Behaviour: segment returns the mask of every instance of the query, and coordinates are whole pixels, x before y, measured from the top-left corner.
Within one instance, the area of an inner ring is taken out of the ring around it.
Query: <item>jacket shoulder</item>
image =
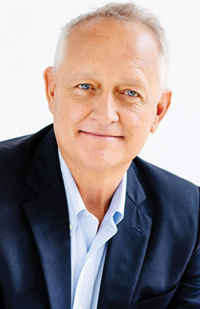
[[[156,184],[160,187],[166,188],[168,187],[172,189],[172,190],[175,189],[180,186],[184,188],[185,187],[192,188],[190,189],[198,190],[198,187],[194,184],[189,181],[178,176],[172,173],[143,160],[141,158],[137,157],[133,160],[132,164],[132,168],[133,168],[138,177],[144,184],[148,182],[148,187],[153,182],[154,187]],[[153,180],[150,182],[149,184],[149,180]]]
[[[0,143],[0,200],[11,199],[11,196],[18,195],[24,183],[25,178],[33,163],[34,158],[38,151],[41,153],[40,149],[41,147],[46,149],[50,152],[51,147],[54,147],[54,143],[52,143],[55,140],[52,125],[46,127],[40,131],[32,135],[25,136],[16,138],[9,140],[4,141]],[[42,156],[38,153],[39,158]],[[49,145],[53,144],[53,146]]]
[[[148,210],[151,214],[151,210],[158,212],[162,211],[166,214],[166,209],[169,214],[175,214],[180,217],[189,215],[196,216],[198,219],[199,213],[199,200],[200,196],[199,187],[192,183],[167,171],[145,161],[137,157],[132,163],[132,167],[140,182],[147,198],[150,202]]]
[[[52,125],[49,125],[41,130],[34,134],[24,136],[11,139],[0,142],[0,162],[5,159],[9,156],[16,155],[17,153],[21,153],[25,152],[26,153],[30,153],[34,150],[37,145],[43,138],[52,128]]]

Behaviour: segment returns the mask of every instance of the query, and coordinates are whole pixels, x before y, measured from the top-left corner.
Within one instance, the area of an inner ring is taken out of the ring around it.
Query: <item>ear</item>
[[[56,85],[55,77],[55,73],[53,71],[53,67],[50,67],[46,68],[43,74],[44,81],[45,83],[45,87],[46,95],[50,112],[53,114],[54,112],[54,100]]]
[[[157,112],[153,123],[150,131],[151,133],[155,133],[157,129],[159,124],[166,114],[168,110],[171,103],[172,92],[170,90],[166,90],[162,95],[160,102],[157,105]]]

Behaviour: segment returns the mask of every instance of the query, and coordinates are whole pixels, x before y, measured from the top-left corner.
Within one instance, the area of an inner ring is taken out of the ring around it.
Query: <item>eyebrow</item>
[[[82,72],[78,72],[74,74],[71,78],[72,81],[80,78],[82,79],[83,78],[91,78],[89,79],[93,78],[98,75],[97,72],[92,72],[88,73]]]
[[[145,75],[141,74],[143,75],[137,76],[140,74],[135,74],[133,77],[129,76],[130,77],[125,76],[121,76],[121,82],[122,80],[121,84],[122,83],[133,85],[140,87],[143,87],[148,84],[148,80]]]

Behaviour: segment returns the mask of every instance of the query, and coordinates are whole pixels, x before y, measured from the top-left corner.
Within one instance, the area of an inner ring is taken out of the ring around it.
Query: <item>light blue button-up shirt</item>
[[[59,157],[62,174],[67,198],[70,224],[71,250],[71,300],[72,298],[71,308],[76,309],[96,309],[97,305],[103,269],[106,253],[108,240],[117,233],[117,224],[123,219],[125,202],[126,188],[126,173],[124,176],[114,194],[108,210],[98,230],[99,222],[97,218],[87,211],[75,182],[64,160],[59,151]]]

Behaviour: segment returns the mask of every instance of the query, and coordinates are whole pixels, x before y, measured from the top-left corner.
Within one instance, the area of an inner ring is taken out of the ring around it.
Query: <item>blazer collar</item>
[[[40,193],[57,180],[60,176],[60,169],[58,157],[57,145],[53,129],[52,128],[44,138],[40,142],[37,147],[35,151],[33,159],[32,164],[28,173],[25,180],[26,184],[32,188],[36,193]]]
[[[70,275],[71,271],[70,262],[70,246],[69,223],[66,197],[59,165],[57,150],[57,146],[52,129],[44,138],[37,147],[31,167],[26,178],[26,184],[35,191],[35,197],[23,204],[23,207],[27,217],[35,239],[39,254],[43,270],[51,306],[52,309],[61,308],[69,309],[71,305],[71,294],[70,290],[71,284],[71,279]]]
[[[134,205],[139,206],[146,198],[146,196],[142,186],[136,174],[136,171],[135,162],[133,161],[127,173],[127,195],[134,204]]]
[[[128,170],[126,202],[125,205],[125,215],[123,220],[118,224],[118,233],[109,241],[101,286],[99,298],[98,309],[105,308],[103,309],[116,308],[114,309],[122,308],[126,308],[131,302],[138,280],[144,260],[150,236],[152,223],[152,219],[140,210],[140,205],[145,202],[146,198],[144,191],[138,179],[134,170],[134,163]]]

